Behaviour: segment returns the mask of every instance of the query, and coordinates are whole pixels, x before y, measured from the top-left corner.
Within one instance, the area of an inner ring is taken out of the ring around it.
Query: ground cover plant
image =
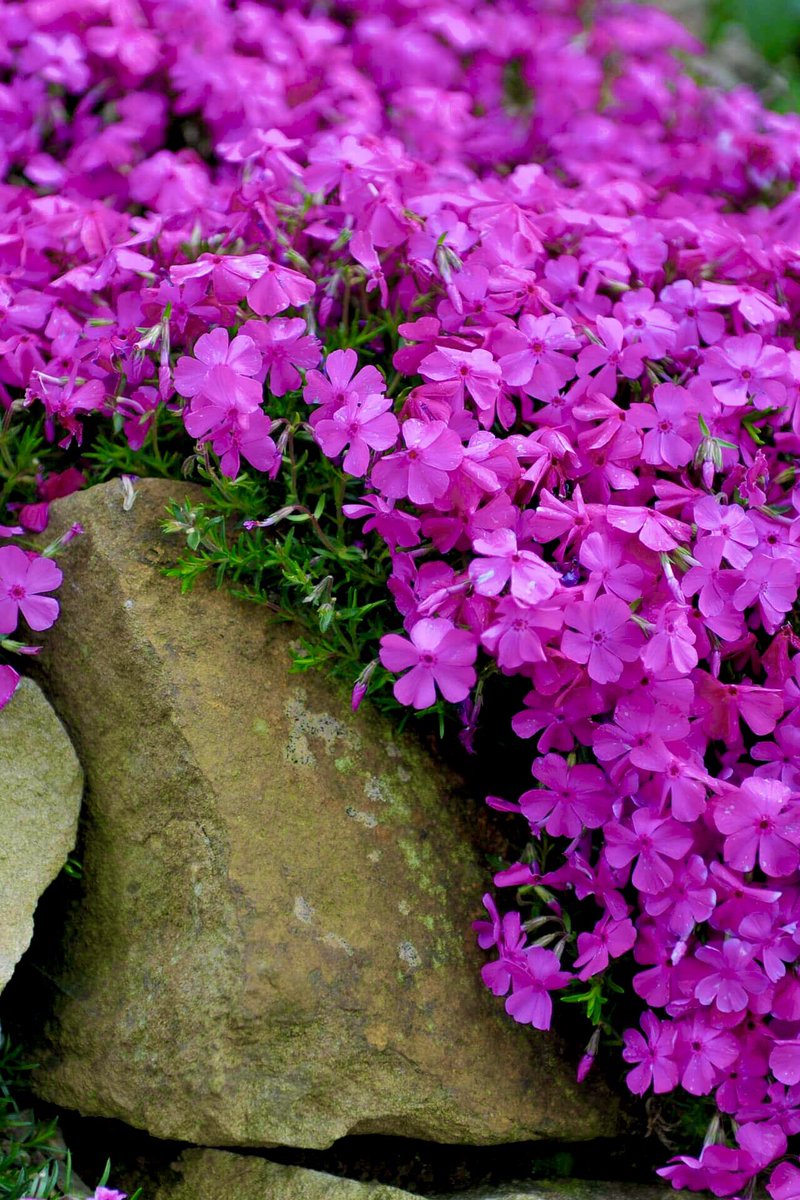
[[[0,466],[7,515],[0,564],[3,699],[16,687],[16,657],[53,623],[71,535],[39,554],[28,539],[46,528],[49,502],[87,483],[120,474],[134,504],[136,475],[196,476],[209,484],[207,505],[174,505],[165,522],[187,545],[176,571],[185,587],[207,571],[267,609],[305,622],[297,667],[325,664],[385,706],[458,720],[468,749],[494,706],[519,697],[510,725],[529,748],[530,787],[488,798],[526,834],[519,861],[500,868],[476,936],[489,955],[483,978],[515,1021],[549,1029],[555,997],[582,1007],[588,1020],[584,1076],[600,1052],[622,1054],[631,1092],[652,1097],[695,1097],[709,1110],[697,1143],[661,1169],[676,1187],[747,1197],[762,1178],[773,1200],[799,1198],[800,1000],[800,657],[798,653],[800,361],[794,334],[800,303],[800,120],[768,111],[745,88],[722,94],[697,84],[685,55],[698,47],[660,11],[607,0],[487,0],[334,5],[115,0],[27,0],[0,4],[0,397],[5,407]],[[630,978],[638,1019],[615,1000]]]

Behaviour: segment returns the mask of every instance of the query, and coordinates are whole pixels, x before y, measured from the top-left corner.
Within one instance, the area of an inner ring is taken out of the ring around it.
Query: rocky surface
[[[192,1150],[184,1153],[155,1194],[154,1200],[412,1200],[412,1193],[380,1184],[362,1183],[299,1167],[282,1166],[261,1158],[211,1150]],[[555,1182],[522,1183],[501,1189],[461,1192],[435,1200],[667,1200],[676,1193],[662,1187],[643,1185],[560,1180]]]
[[[88,777],[84,899],[65,941],[69,974],[60,980],[37,1088],[43,1097],[87,1114],[116,1117],[158,1136],[208,1145],[323,1147],[351,1131],[480,1144],[544,1137],[574,1139],[612,1134],[618,1123],[617,1104],[600,1084],[579,1087],[554,1038],[514,1026],[482,986],[471,928],[487,878],[481,854],[470,846],[466,803],[452,779],[416,744],[365,707],[353,717],[346,697],[325,678],[287,674],[287,627],[268,624],[263,611],[208,586],[183,597],[162,571],[178,547],[159,530],[167,499],[202,495],[180,484],[142,482],[129,512],[116,481],[57,503],[50,537],[80,520],[86,531],[63,557],[62,617],[48,637],[42,675],[73,733]]]
[[[0,991],[6,985],[32,937],[34,911],[42,893],[60,871],[75,842],[83,785],[81,768],[65,730],[40,689],[31,680],[23,679],[9,704],[0,713],[0,927]]]
[[[669,1200],[677,1195],[673,1189],[661,1186],[635,1183],[601,1182],[592,1182],[581,1180],[566,1179],[554,1181],[538,1181],[508,1185],[504,1188],[465,1192],[446,1200]],[[437,1197],[432,1200],[445,1200],[443,1197]]]
[[[409,1200],[411,1193],[381,1184],[361,1183],[302,1168],[279,1165],[255,1156],[245,1156],[213,1150],[192,1150],[184,1153],[176,1164],[171,1178],[156,1191],[153,1200]]]

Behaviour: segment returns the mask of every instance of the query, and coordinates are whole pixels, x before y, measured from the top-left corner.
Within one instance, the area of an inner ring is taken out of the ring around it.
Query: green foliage
[[[71,1166],[69,1154],[60,1145],[54,1121],[38,1122],[31,1112],[20,1108],[15,1097],[23,1087],[31,1065],[24,1061],[19,1048],[12,1048],[6,1039],[0,1046],[0,1197],[4,1200],[21,1200],[22,1196],[46,1199],[68,1195],[71,1181]]]
[[[89,1195],[87,1188],[74,1176],[70,1152],[63,1144],[55,1120],[40,1121],[30,1109],[21,1107],[18,1098],[24,1092],[28,1076],[34,1065],[25,1060],[21,1050],[0,1035],[0,1200],[22,1200],[29,1197],[35,1200],[81,1200]],[[98,1185],[106,1184],[111,1174],[111,1163],[109,1160]],[[131,1195],[130,1200],[141,1200],[141,1189]]]
[[[274,482],[254,473],[231,481],[219,475],[210,461],[196,460],[196,472],[208,489],[203,505],[174,504],[164,525],[165,531],[183,536],[186,545],[175,567],[167,573],[179,580],[182,591],[190,589],[201,576],[210,574],[217,586],[227,586],[236,596],[260,604],[278,619],[294,622],[299,632],[292,668],[297,672],[320,667],[352,684],[377,657],[380,635],[396,621],[387,587],[388,551],[373,538],[360,539],[360,526],[346,518],[342,504],[357,499],[362,492],[357,480],[353,486],[317,449],[299,414],[290,414],[285,427],[285,469]],[[394,706],[383,669],[376,663],[369,671],[369,686],[384,706]]]
[[[766,98],[772,106],[782,111],[800,110],[800,0],[712,0],[707,35],[711,45],[723,38],[727,30],[733,25],[739,26],[745,33],[758,53],[771,66],[775,68],[778,75]]]
[[[742,26],[760,53],[771,63],[779,63],[789,55],[795,53],[800,42],[800,0],[715,0],[712,9],[712,26],[710,32],[713,39],[724,25],[733,22]]]

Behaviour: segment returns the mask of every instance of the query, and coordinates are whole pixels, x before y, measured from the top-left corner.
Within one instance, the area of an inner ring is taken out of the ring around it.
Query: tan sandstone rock
[[[23,679],[9,704],[0,713],[0,907],[0,992],[11,977],[14,968],[31,941],[34,911],[41,894],[59,872],[75,843],[83,783],[81,769],[67,734],[39,687],[29,679]]]
[[[554,1037],[514,1026],[482,986],[470,922],[478,914],[487,871],[470,841],[465,802],[451,778],[413,741],[366,707],[354,718],[345,695],[325,677],[287,674],[287,626],[269,625],[264,611],[205,585],[185,597],[161,571],[178,547],[159,531],[167,499],[203,496],[185,485],[144,481],[129,512],[118,481],[69,498],[55,505],[55,533],[80,520],[86,531],[63,556],[62,618],[48,638],[43,670],[55,702],[74,733],[88,778],[85,900],[67,936],[68,977],[61,982],[38,1087],[41,1096],[89,1114],[120,1118],[157,1136],[216,1146],[287,1144],[319,1148],[348,1133],[380,1132],[452,1142],[490,1143],[542,1137],[578,1139],[611,1134],[618,1120],[616,1101],[598,1084],[580,1088]]]

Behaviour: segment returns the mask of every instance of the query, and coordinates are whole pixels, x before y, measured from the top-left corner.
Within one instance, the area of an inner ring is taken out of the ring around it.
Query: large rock
[[[81,768],[65,730],[39,688],[30,679],[23,679],[9,704],[0,713],[0,921],[0,992],[32,939],[34,910],[42,893],[59,872],[75,842],[83,785]]]
[[[172,1178],[164,1182],[156,1192],[153,1200],[414,1200],[411,1192],[379,1184],[358,1182],[303,1168],[279,1165],[255,1156],[246,1156],[212,1150],[188,1150],[182,1155],[171,1172]],[[486,1190],[463,1192],[437,1200],[668,1200],[676,1195],[672,1189],[648,1185],[588,1182],[573,1180],[560,1180],[555,1182],[533,1182]]]
[[[66,941],[69,973],[57,991],[49,1052],[37,1077],[40,1095],[85,1113],[120,1118],[157,1136],[216,1146],[287,1144],[321,1148],[349,1132],[397,1134],[451,1142],[488,1143],[545,1137],[581,1139],[614,1132],[618,1106],[603,1088],[578,1087],[553,1038],[514,1026],[479,982],[480,955],[470,929],[488,876],[481,856],[470,845],[464,803],[449,776],[416,744],[370,710],[351,716],[347,697],[326,678],[287,674],[287,627],[269,623],[265,611],[205,585],[184,597],[162,571],[178,548],[159,531],[168,498],[203,497],[185,485],[142,481],[130,512],[115,481],[56,504],[55,533],[79,521],[87,531],[63,554],[62,618],[49,636],[42,666],[55,702],[76,738],[88,779],[85,864],[89,888]]]

